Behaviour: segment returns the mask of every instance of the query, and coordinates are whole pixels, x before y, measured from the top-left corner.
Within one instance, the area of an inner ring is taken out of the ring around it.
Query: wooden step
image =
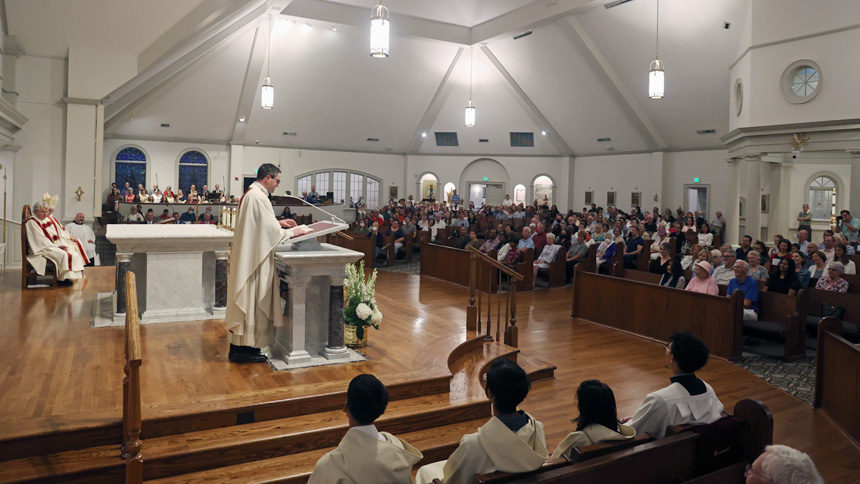
[[[302,389],[289,388],[212,398],[192,404],[149,406],[143,408],[142,440],[190,432],[229,427],[240,424],[292,417],[323,411],[340,410],[346,400],[347,381],[313,384],[313,390],[317,393],[306,396],[291,396]],[[95,413],[5,424],[0,443],[0,461],[20,459],[27,457],[58,453],[90,447],[118,445],[121,439],[122,427],[120,418]],[[392,402],[424,395],[437,395],[449,392],[451,375],[429,376],[405,371],[399,380],[387,385]]]
[[[452,363],[450,367],[452,374],[450,392],[453,399],[460,395],[469,398],[477,398],[484,397],[484,385],[483,376],[493,361],[499,358],[506,358],[516,361],[518,349],[497,342],[483,343],[481,348],[464,355]]]
[[[144,440],[143,450],[145,479],[153,479],[208,469],[217,466],[225,466],[332,447],[338,443],[347,429],[347,420],[340,409],[306,415],[178,434]],[[0,483],[15,482],[40,482],[61,480],[65,482],[121,482],[124,474],[124,461],[120,460],[118,446],[99,446],[38,457],[30,457],[0,463]],[[452,401],[446,393],[390,402],[386,414],[377,421],[378,428],[399,435],[459,422],[490,418],[490,405],[484,398]]]
[[[554,377],[554,373],[557,368],[556,366],[539,359],[520,352],[517,355],[517,362],[524,370],[528,375],[531,382],[534,383],[555,378]]]
[[[318,459],[334,448],[332,447],[229,466],[220,467],[197,472],[145,481],[149,484],[200,484],[218,482],[236,484],[250,483],[269,484],[305,484]],[[415,470],[423,465],[448,458],[457,447],[463,435],[473,433],[489,419],[486,417],[442,426],[420,431],[397,434],[398,437],[414,446],[424,454],[424,459],[415,466]]]

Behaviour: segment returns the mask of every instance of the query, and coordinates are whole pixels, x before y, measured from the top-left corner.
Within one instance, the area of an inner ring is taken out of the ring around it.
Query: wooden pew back
[[[805,322],[809,316],[821,316],[822,312],[822,304],[826,304],[840,306],[843,308],[841,320],[855,325],[860,327],[860,299],[855,294],[834,292],[817,289],[809,289],[807,288],[800,291],[800,298],[799,311],[801,320]],[[851,341],[860,341],[860,334],[857,331],[853,334],[845,334],[842,336]]]
[[[860,441],[860,412],[857,407],[860,403],[860,348],[842,337],[842,324],[834,318],[824,318],[819,324],[816,369],[814,407],[827,413],[838,426],[854,439],[855,443]]]
[[[470,287],[470,278],[471,256],[468,250],[459,249],[442,245],[430,243],[424,240],[421,247],[420,275],[431,277],[465,287]],[[476,280],[480,289],[485,290],[491,275],[484,270],[484,264],[479,264],[476,273]],[[491,288],[492,292],[496,292],[498,275],[496,269],[492,269],[492,283]]]
[[[375,266],[375,239],[364,235],[359,235],[352,233],[346,234],[353,238],[353,241],[339,235],[338,233],[326,234],[325,239],[326,243],[364,253],[363,261],[365,262],[365,271],[372,271]]]

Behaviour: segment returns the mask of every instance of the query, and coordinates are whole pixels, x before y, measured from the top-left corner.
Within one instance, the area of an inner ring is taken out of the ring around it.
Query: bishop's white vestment
[[[633,427],[639,435],[649,432],[657,439],[664,437],[668,426],[690,424],[709,424],[721,419],[724,408],[711,386],[704,382],[706,392],[696,395],[691,395],[681,383],[674,382],[670,385],[647,395],[641,405],[627,425]]]
[[[516,432],[511,431],[499,418],[494,417],[478,429],[477,433],[465,435],[457,448],[447,461],[441,461],[426,465],[420,468],[416,477],[416,484],[430,484],[434,478],[441,478],[444,484],[471,484],[474,475],[499,471],[511,473],[529,472],[538,469],[548,458],[543,424],[528,415],[529,421]]]
[[[76,280],[81,278],[85,264],[89,263],[84,251],[79,242],[75,242],[71,238],[59,224],[54,222],[50,216],[40,220],[35,217],[31,217],[25,222],[30,250],[27,256],[28,261],[39,275],[45,275],[46,260],[51,260],[57,268],[57,280]]]
[[[412,484],[412,467],[423,458],[422,453],[409,444],[386,432],[377,432],[378,438],[357,428],[350,428],[336,449],[324,455],[317,463],[307,484],[360,484],[364,483],[385,484]]]
[[[274,326],[281,326],[279,284],[274,284],[275,266],[273,253],[276,247],[293,236],[291,229],[283,229],[276,218],[266,189],[255,181],[241,199],[234,234],[228,279],[228,294],[225,321],[229,342],[235,345],[262,348],[270,345],[274,338]]]

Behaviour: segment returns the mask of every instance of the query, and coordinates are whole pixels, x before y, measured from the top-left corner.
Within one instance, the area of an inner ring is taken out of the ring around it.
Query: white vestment
[[[704,393],[693,396],[679,383],[675,382],[667,387],[647,395],[643,402],[628,424],[636,430],[639,435],[649,431],[657,439],[664,437],[668,426],[690,424],[709,424],[719,420],[724,409],[723,405],[716,396],[711,386],[704,382],[706,389]]]
[[[90,260],[83,245],[85,241],[76,240],[72,235],[68,233],[66,229],[59,220],[52,215],[47,216],[56,227],[60,237],[60,245],[68,246],[72,252],[77,252],[84,261],[85,264],[89,264]]]
[[[409,444],[386,432],[378,432],[383,439],[382,441],[367,433],[352,427],[342,439],[337,448],[324,455],[316,464],[307,484],[359,484],[363,483],[386,484],[412,484],[412,467],[423,458],[422,453]]]
[[[46,259],[51,260],[56,267],[58,280],[76,280],[81,278],[84,267],[88,262],[83,255],[83,248],[76,243],[56,224],[48,217],[40,221],[33,216],[26,221],[27,238],[30,248],[27,259],[39,275],[45,275]]]
[[[636,436],[636,430],[626,425],[620,424],[618,425],[620,433],[612,430],[602,425],[596,423],[589,425],[580,431],[571,432],[557,447],[551,457],[553,459],[559,458],[565,455],[569,455],[574,446],[582,447],[601,442],[612,441],[618,441],[630,439]]]
[[[445,484],[471,484],[474,474],[483,474],[499,471],[511,473],[519,473],[532,471],[537,469],[548,459],[543,424],[529,415],[529,422],[516,432],[512,432],[502,421],[495,417],[479,428],[477,433],[465,435],[457,448],[447,461],[441,461],[426,465],[420,468],[416,477],[416,484],[430,484],[434,478],[441,478]]]
[[[85,224],[71,223],[66,229],[68,233],[79,241],[84,249],[86,255],[89,260],[93,260],[96,255],[96,250],[95,243],[96,237],[91,227]]]
[[[274,283],[275,272],[274,249],[294,235],[291,230],[282,228],[276,218],[266,189],[255,181],[241,199],[234,235],[228,279],[228,297],[225,320],[226,328],[229,332],[228,340],[235,345],[262,348],[271,344],[274,338],[274,326],[281,326],[279,284]]]

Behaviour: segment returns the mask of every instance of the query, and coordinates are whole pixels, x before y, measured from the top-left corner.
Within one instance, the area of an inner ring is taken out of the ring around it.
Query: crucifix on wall
[[[77,201],[80,202],[82,196],[85,192],[83,191],[81,186],[79,186],[75,192],[72,193],[75,193],[77,197]]]

